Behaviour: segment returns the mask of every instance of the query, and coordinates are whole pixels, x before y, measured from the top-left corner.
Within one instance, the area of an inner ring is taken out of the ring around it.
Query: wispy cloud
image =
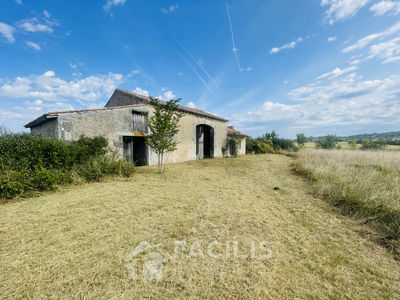
[[[383,64],[398,61],[400,60],[400,37],[399,37],[394,38],[394,39],[377,44],[371,46],[370,49],[369,56],[365,59],[371,59],[377,57],[381,59]]]
[[[4,36],[7,40],[10,43],[14,43],[15,41],[14,35],[13,35],[16,29],[12,26],[5,23],[0,22],[0,34]]]
[[[381,1],[377,3],[376,3],[370,7],[370,10],[377,16],[382,16],[387,13],[389,13],[395,15],[400,13],[400,2],[386,1]]]
[[[292,49],[296,47],[296,45],[304,40],[302,37],[300,37],[296,40],[291,42],[280,47],[276,47],[271,49],[270,52],[270,54],[275,54],[281,51],[281,50],[288,49]]]
[[[110,13],[112,6],[116,6],[119,5],[123,6],[125,4],[126,0],[109,0],[102,6],[104,7],[102,7],[105,12]]]
[[[324,79],[326,78],[331,79],[336,78],[343,75],[351,72],[357,69],[359,67],[355,66],[350,66],[352,67],[347,67],[349,68],[342,69],[338,67],[331,71],[321,75],[316,79]]]
[[[216,88],[220,88],[219,87],[217,83],[204,66],[204,65],[200,60],[195,58],[189,50],[185,47],[174,37],[173,38],[176,42],[186,53],[195,63],[203,72],[206,76],[212,83]]]
[[[330,42],[332,42],[336,40],[338,38],[335,36],[333,37],[329,37],[328,40]]]
[[[41,32],[50,33],[54,32],[53,27],[58,26],[58,22],[50,17],[50,15],[47,10],[44,10],[42,16],[37,18],[36,17],[34,18],[26,19],[16,22],[16,26],[24,31],[33,33],[36,32]]]
[[[45,24],[41,24],[36,18],[32,18],[32,19],[23,20],[17,23],[17,26],[24,30],[28,32],[46,32],[51,33],[54,31],[53,30],[50,25]]]
[[[21,5],[22,4],[22,0],[15,0],[13,1]]]
[[[400,31],[400,22],[398,22],[392,26],[384,31],[377,33],[371,34],[361,39],[354,44],[350,46],[343,49],[343,52],[346,53],[359,49],[362,49],[373,41],[377,39],[392,35]]]
[[[179,8],[178,4],[173,4],[175,5],[172,5],[167,8],[161,8],[160,10],[165,14],[171,13],[172,12]]]
[[[238,54],[238,49],[236,45],[235,40],[233,28],[232,22],[229,10],[228,0],[226,0],[226,8],[229,25],[230,30],[231,34],[232,47],[232,51],[236,61],[237,67],[239,71],[242,71]]]
[[[178,55],[182,58],[187,65],[193,72],[198,78],[202,83],[207,90],[213,95],[215,96],[215,92],[213,90],[207,82],[197,71],[193,66],[186,58],[186,57],[179,52],[180,51],[176,51]]]
[[[336,22],[342,20],[352,17],[357,14],[358,11],[367,4],[371,0],[321,0],[321,6],[329,6],[325,13],[325,21],[332,25]]]
[[[40,45],[39,45],[36,43],[28,41],[26,41],[26,45],[33,49],[37,51],[40,51],[41,49]]]

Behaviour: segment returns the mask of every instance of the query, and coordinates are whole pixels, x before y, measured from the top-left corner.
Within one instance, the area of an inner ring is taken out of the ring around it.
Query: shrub
[[[367,139],[363,139],[361,149],[364,150],[376,150],[383,149],[385,146],[386,148],[387,143],[385,139],[373,140]]]
[[[267,133],[261,137],[253,138],[249,137],[246,141],[246,153],[275,153],[281,150],[292,151],[298,151],[299,147],[296,146],[292,140],[288,139],[280,138],[273,130],[271,133]]]
[[[274,148],[273,144],[271,140],[264,140],[266,141],[261,141],[257,143],[257,152],[255,153],[274,153]]]
[[[85,181],[98,181],[109,175],[115,175],[127,177],[131,176],[134,171],[134,166],[126,161],[107,154],[108,141],[102,137],[89,138],[81,136],[79,140],[68,144],[55,139],[27,134],[9,134],[0,137],[0,198],[11,198],[32,191],[41,191],[54,189],[58,184],[79,182],[81,177]]]
[[[356,149],[357,147],[357,141],[355,139],[351,139],[353,140],[348,141],[348,144],[351,149]]]
[[[337,145],[339,141],[339,140],[336,135],[332,134],[320,138],[316,141],[315,145],[317,149],[334,149]]]
[[[236,157],[238,153],[239,149],[239,147],[242,137],[238,135],[232,134],[234,135],[229,135],[228,140],[228,146],[231,152],[232,152],[231,154]]]

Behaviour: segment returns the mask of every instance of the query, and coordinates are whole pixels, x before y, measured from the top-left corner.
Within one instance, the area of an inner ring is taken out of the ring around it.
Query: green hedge
[[[5,198],[9,199],[28,192],[49,190],[54,189],[58,184],[71,183],[79,179],[89,182],[94,181],[99,181],[107,175],[115,175],[128,177],[132,175],[134,171],[134,166],[123,159],[119,159],[111,155],[107,150],[108,144],[107,140],[102,137],[88,138],[83,136],[77,141],[68,144],[55,139],[27,134],[13,134],[0,137],[0,198]]]

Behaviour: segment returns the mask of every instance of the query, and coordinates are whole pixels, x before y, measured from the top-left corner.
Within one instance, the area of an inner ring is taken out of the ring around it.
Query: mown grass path
[[[309,183],[291,173],[290,166],[293,159],[279,155],[259,155],[225,159],[217,159],[168,165],[164,175],[158,175],[154,167],[140,168],[132,178],[69,187],[62,191],[28,199],[13,201],[0,206],[0,299],[33,298],[163,298],[239,298],[243,299],[266,298],[346,298],[357,299],[400,298],[400,265],[389,251],[372,241],[368,227],[351,218],[343,216],[323,200],[311,196]],[[127,264],[123,259],[142,241],[161,245],[154,250],[164,257],[162,277],[157,281],[147,281],[140,275],[142,258],[138,258],[139,280],[133,280],[128,277]],[[237,258],[226,258],[226,241],[238,241],[240,254],[249,253],[251,242],[268,241],[272,255],[269,259]],[[197,240],[206,257],[173,254],[175,240],[186,241],[189,249]],[[223,258],[212,258],[207,255],[207,244],[218,240],[222,245],[213,248],[215,253],[222,254]]]

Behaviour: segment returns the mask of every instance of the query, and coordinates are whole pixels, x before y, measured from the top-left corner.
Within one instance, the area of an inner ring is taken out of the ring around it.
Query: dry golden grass
[[[400,146],[398,145],[387,145],[385,148],[385,150],[389,150],[400,151]],[[349,142],[339,142],[338,145],[339,145],[341,149],[351,149],[351,148],[348,143]],[[315,142],[307,142],[306,144],[305,142],[304,148],[309,149],[315,149]],[[359,144],[357,144],[357,148],[361,148],[361,145]]]
[[[379,227],[388,235],[388,238],[400,239],[400,152],[394,151],[371,151],[349,150],[317,150],[305,149],[299,153],[299,158],[297,162],[297,166],[298,170],[312,173],[312,178],[317,179],[315,186],[318,194],[330,200],[335,204],[343,207],[347,210],[380,225]]]
[[[97,299],[178,298],[238,298],[243,299],[266,298],[326,298],[371,299],[400,297],[400,264],[387,249],[374,243],[368,238],[369,228],[350,218],[340,215],[327,203],[310,195],[310,187],[303,179],[292,174],[290,168],[293,159],[282,155],[256,155],[227,159],[217,159],[168,165],[165,175],[158,175],[154,167],[139,168],[137,173],[132,179],[120,179],[71,187],[66,190],[20,201],[12,201],[0,207],[0,299],[34,298],[93,298]],[[266,259],[190,258],[174,257],[174,240],[185,240],[190,244],[197,240],[204,246],[213,241],[239,241],[242,252],[253,241],[271,241],[272,258]],[[124,258],[142,241],[160,245],[158,251],[165,257],[163,277],[158,281],[148,282],[140,278],[136,281],[129,279]]]

